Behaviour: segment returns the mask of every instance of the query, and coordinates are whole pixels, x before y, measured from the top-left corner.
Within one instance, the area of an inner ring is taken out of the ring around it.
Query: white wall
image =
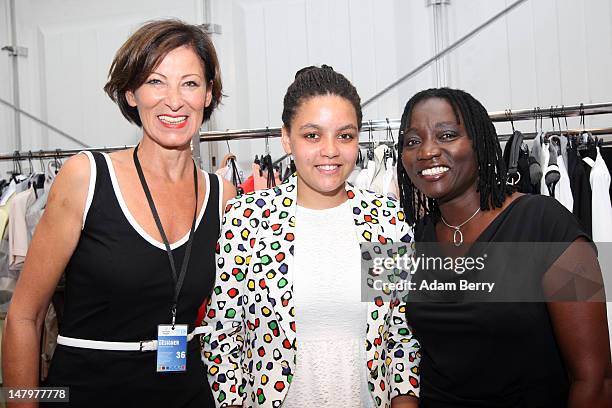
[[[210,129],[280,126],[282,98],[296,71],[306,65],[327,63],[350,78],[365,100],[434,54],[431,9],[421,0],[212,0],[212,22],[222,25],[222,34],[212,35],[221,60],[226,99],[209,124]],[[20,59],[20,89],[23,108],[92,146],[109,146],[135,143],[139,130],[125,121],[117,108],[102,92],[108,68],[115,51],[133,30],[146,20],[174,16],[196,24],[204,21],[204,0],[182,0],[170,2],[158,0],[107,1],[91,0],[16,0],[19,44],[29,49],[29,57]],[[482,101],[489,110],[520,109],[525,107],[612,101],[612,8],[610,0],[529,0],[460,47],[449,56],[448,86],[466,89]],[[449,43],[455,41],[514,0],[452,0],[447,12]],[[436,85],[433,69],[428,68],[364,109],[364,119],[398,118],[405,102],[415,91]],[[23,117],[22,122],[22,149],[59,148],[76,147],[72,143]],[[12,112],[0,105],[0,152],[14,151]],[[5,52],[0,55],[0,96],[12,100],[12,88],[10,59]],[[232,148],[244,165],[263,150],[263,141],[232,142]],[[8,0],[0,0],[0,43],[9,44]],[[588,118],[587,126],[611,126],[612,117]],[[224,142],[215,146],[219,160],[227,149]],[[280,142],[272,141],[273,157],[281,154]],[[532,129],[532,123],[522,123],[525,129]],[[501,125],[499,131],[506,132],[509,127]],[[0,163],[0,171],[6,168],[7,163]]]
[[[221,61],[226,97],[223,105],[210,121],[209,128],[216,129],[279,126],[281,122],[282,98],[296,71],[307,65],[327,63],[351,79],[365,100],[433,55],[434,47],[431,11],[424,0],[210,0],[212,4],[212,22],[222,25],[222,34],[213,36]],[[195,24],[204,23],[205,0],[17,0],[18,44],[29,49],[28,58],[19,58],[20,91],[22,108],[92,146],[113,146],[135,143],[140,131],[128,123],[102,91],[113,55],[130,33],[147,20],[164,17],[176,17]],[[556,105],[612,101],[612,5],[610,0],[529,0],[479,34],[449,56],[450,70],[448,85],[472,92],[490,111]],[[512,0],[452,0],[448,12],[448,35],[450,44],[514,1]],[[436,85],[434,73],[430,67],[398,87],[364,110],[364,119],[398,118],[407,99],[417,91]],[[21,122],[23,150],[74,148],[75,144],[24,117]],[[15,150],[13,112],[0,104],[0,153]],[[3,51],[0,55],[0,98],[13,100],[11,57]],[[240,141],[231,146],[244,167],[263,151],[263,141]],[[9,0],[0,0],[0,46],[10,44]],[[587,126],[612,126],[611,116],[587,117]],[[218,143],[212,150],[219,160],[227,149],[225,143]],[[275,140],[271,144],[274,158],[281,154],[280,144]],[[10,163],[0,161],[0,175],[11,167]],[[533,123],[521,123],[520,127],[531,131]],[[502,125],[497,128],[504,133],[509,127]],[[570,119],[570,126],[577,126],[577,120]]]
[[[1,104],[0,105],[0,152],[8,152],[14,148],[14,127],[13,111]],[[13,101],[13,85],[11,80],[12,70],[12,63],[6,52],[2,51],[0,55],[0,98],[7,101]],[[9,19],[9,0],[0,0],[0,48],[11,43],[11,39]],[[4,169],[2,161],[0,162],[0,169]]]
[[[131,33],[145,21],[163,17],[176,17],[195,24],[202,24],[204,16],[203,2],[199,0],[166,1],[158,0],[123,1],[119,0],[96,1],[58,0],[20,0],[16,3],[17,34],[19,46],[28,47],[28,57],[19,57],[19,81],[21,108],[91,146],[113,146],[136,143],[140,134],[139,129],[126,121],[115,104],[101,90],[106,82],[108,70],[115,52]],[[31,150],[82,147],[25,117],[21,119],[21,150]],[[13,139],[13,117],[10,109],[0,105],[0,151],[7,152],[16,149]],[[12,100],[12,79],[11,58],[4,51],[0,56],[0,94],[5,99]],[[0,0],[0,22],[6,22],[0,30],[1,45],[10,43],[8,23],[8,0]],[[0,163],[5,169],[8,164]]]
[[[217,129],[277,126],[281,124],[282,98],[296,71],[303,66],[327,63],[354,81],[363,101],[434,55],[433,26],[430,9],[421,1],[389,0],[214,0],[213,20],[224,26],[219,49],[228,96],[216,119]],[[449,86],[465,89],[475,96],[491,111],[610,101],[612,97],[612,22],[612,7],[609,0],[529,0],[497,21],[450,54]],[[447,12],[449,43],[452,43],[513,2],[509,0],[452,0]],[[427,68],[364,109],[364,119],[399,118],[406,100],[417,91],[436,85],[433,68]],[[232,150],[245,165],[263,150],[263,141],[241,141],[232,143]],[[612,116],[587,118],[587,126],[611,126]],[[280,143],[272,142],[273,157],[281,154]],[[523,122],[516,127],[532,131],[533,123]],[[222,156],[227,150],[224,143],[218,145],[218,155]],[[510,126],[498,125],[499,133],[508,133]],[[569,119],[570,126],[577,126],[578,120]]]

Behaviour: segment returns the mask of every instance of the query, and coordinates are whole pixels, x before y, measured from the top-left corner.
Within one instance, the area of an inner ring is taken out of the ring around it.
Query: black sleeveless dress
[[[98,153],[94,153],[97,174],[93,197],[78,244],[65,270],[65,309],[59,332],[66,337],[103,341],[134,342],[157,338],[157,325],[171,322],[170,311],[174,287],[167,254],[163,243],[154,240],[136,224],[123,202],[109,157]],[[58,345],[51,364],[46,386],[68,386],[70,390],[70,405],[75,407],[116,406],[213,407],[214,403],[207,379],[205,368],[201,360],[199,341],[197,337],[188,344],[186,373],[156,373],[156,352],[107,351],[78,348]],[[189,324],[189,332],[193,330],[199,307],[211,292],[215,277],[215,248],[220,230],[220,190],[218,177],[206,175],[207,197],[198,216],[189,265],[179,299],[176,324]],[[184,257],[186,237],[171,246],[178,271]]]
[[[524,195],[514,201],[486,228],[465,256],[479,256],[484,247],[488,254],[499,254],[487,258],[483,276],[476,276],[475,281],[492,279],[500,289],[511,287],[513,301],[487,301],[478,295],[460,299],[454,299],[436,294],[415,292],[406,309],[406,318],[421,346],[420,378],[421,382],[419,408],[558,408],[567,406],[569,383],[566,367],[556,340],[546,304],[531,297],[534,292],[543,292],[541,284],[542,276],[572,242],[580,237],[590,239],[573,215],[553,198],[537,195]],[[416,249],[423,247],[430,257],[437,242],[434,222],[430,217],[420,222],[415,229]],[[412,279],[420,287],[421,281],[435,277],[442,281],[448,275],[429,270],[416,272]],[[476,271],[472,270],[458,278],[468,278]],[[427,302],[421,296],[429,296]],[[525,301],[517,300],[524,295]],[[525,293],[517,292],[525,288]]]

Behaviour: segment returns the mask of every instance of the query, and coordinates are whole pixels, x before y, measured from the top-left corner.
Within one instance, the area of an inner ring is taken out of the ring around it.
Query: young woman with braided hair
[[[301,69],[286,93],[283,113],[282,142],[285,150],[293,156],[297,171],[287,182],[276,188],[245,195],[229,202],[224,219],[217,257],[218,277],[203,324],[212,330],[203,343],[203,354],[217,407],[388,407],[416,407],[418,392],[418,344],[404,323],[404,304],[381,301],[367,303],[361,301],[360,242],[410,242],[409,228],[395,201],[352,187],[345,182],[356,163],[361,117],[360,99],[352,83],[326,65]]]
[[[485,294],[454,293],[452,298],[443,296],[430,287],[413,293],[406,309],[406,319],[422,347],[420,408],[460,407],[609,407],[612,400],[612,375],[603,285],[594,245],[572,214],[551,197],[516,193],[507,182],[506,168],[495,130],[485,108],[472,95],[460,90],[442,88],[420,91],[407,102],[401,121],[398,172],[400,198],[408,223],[413,226],[417,251],[429,254],[464,258],[489,255],[482,270],[474,269],[463,273],[425,268],[416,271],[412,278],[417,286],[434,279],[444,283],[468,279],[472,282],[495,281],[495,289]],[[602,284],[590,291],[574,286],[575,293],[569,297],[563,282],[587,281]]]

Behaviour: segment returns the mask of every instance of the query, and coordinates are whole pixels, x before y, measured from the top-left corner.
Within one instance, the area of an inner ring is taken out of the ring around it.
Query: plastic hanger
[[[387,141],[391,142],[391,144],[388,149],[389,157],[393,159],[393,165],[395,166],[397,163],[397,152],[395,146],[395,140],[391,127],[390,123],[388,118],[386,118],[387,126],[387,133],[386,137]]]
[[[368,139],[369,145],[368,143],[367,155],[368,161],[374,160],[374,150],[375,146],[374,145],[374,141],[372,131],[372,122],[373,121],[369,120],[368,135]]]
[[[507,110],[505,113],[509,120],[513,129],[512,142],[510,149],[510,152],[507,175],[508,173],[507,184],[514,186],[519,183],[521,179],[521,175],[518,171],[518,163],[520,152],[523,142],[523,134],[515,129],[512,115],[511,110]]]

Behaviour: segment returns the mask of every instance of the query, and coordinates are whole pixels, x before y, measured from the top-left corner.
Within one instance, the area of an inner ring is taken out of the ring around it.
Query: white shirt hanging
[[[554,190],[554,197],[571,212],[573,211],[573,197],[570,184],[569,174],[562,155],[557,155],[557,169],[560,175],[560,179],[556,184]],[[550,151],[549,153],[548,145],[544,145],[540,151],[540,163],[543,167],[543,175],[540,182],[540,190],[542,195],[550,196],[550,195],[546,181],[546,174],[549,169]],[[539,139],[535,138],[534,143],[538,143]],[[537,136],[541,138],[541,134]]]
[[[597,154],[595,162],[589,156],[582,159],[592,167],[589,177],[592,191],[592,237],[594,242],[612,242],[612,207],[609,192],[611,178],[610,173],[600,153],[599,147],[597,150]]]

